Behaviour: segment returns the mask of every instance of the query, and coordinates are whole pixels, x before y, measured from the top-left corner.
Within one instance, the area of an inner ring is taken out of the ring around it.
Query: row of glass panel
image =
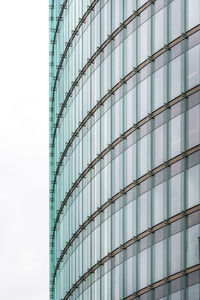
[[[131,1],[107,0],[97,1],[93,11],[89,15],[84,23],[79,29],[77,34],[79,40],[81,35],[83,35],[88,26],[90,27],[91,42],[94,44],[91,49],[93,49],[91,56],[96,50],[105,40],[116,28],[120,26],[120,23],[127,19],[133,12],[133,10],[136,10],[144,4],[147,0],[136,1],[132,1],[132,3],[128,3]],[[55,57],[55,62],[57,66],[60,61],[61,56],[63,53],[66,45],[73,33],[80,20],[91,4],[92,4],[93,0],[81,1],[78,2],[73,0],[71,1],[67,1],[64,12],[63,17],[59,24],[59,30],[56,36],[56,44],[54,47],[56,48]],[[54,28],[56,28],[57,21],[57,17],[60,12],[60,10],[54,13]],[[57,8],[59,8],[59,4],[57,2]],[[73,42],[72,48],[74,48],[74,44]],[[111,20],[111,14],[112,16],[112,23]],[[84,43],[87,41],[84,39]]]
[[[200,131],[199,127],[200,121],[200,107],[199,103],[200,99],[199,92],[190,96],[188,100],[184,99],[175,105],[169,110],[164,111],[152,120],[150,120],[139,129],[130,134],[126,140],[122,140],[117,146],[106,154],[103,160],[99,160],[93,168],[89,170],[85,178],[83,178],[70,197],[67,205],[69,212],[71,216],[71,205],[75,198],[79,201],[86,198],[89,204],[91,199],[94,206],[83,204],[86,210],[84,214],[83,221],[100,206],[126,186],[152,169],[184,151],[199,144],[200,140]],[[56,210],[59,210],[60,206],[65,196],[71,187],[80,161],[78,160],[73,164],[65,164],[60,169],[60,175],[58,176],[55,188],[55,198]],[[76,229],[82,223],[76,223]],[[79,152],[82,154],[82,148]],[[80,205],[80,214],[82,209]],[[73,151],[72,155],[77,152]]]
[[[116,69],[114,71],[115,77],[112,81],[111,86],[113,86],[118,77],[122,77],[124,76],[137,65],[146,59],[147,57],[161,48],[166,44],[180,35],[187,30],[199,24],[199,17],[195,10],[191,15],[192,21],[188,23],[193,26],[191,27],[185,27],[184,22],[185,18],[185,14],[180,12],[184,11],[181,6],[181,3],[183,7],[184,2],[180,0],[175,0],[169,4],[169,9],[165,6],[168,2],[157,0],[153,6],[149,7],[130,23],[127,28],[116,37],[116,41],[112,43],[113,58],[115,61],[115,56],[121,56],[126,61],[128,56],[129,57],[127,69],[123,67],[127,64],[124,64],[120,69],[120,61],[115,65]],[[79,72],[87,62],[88,59],[93,55],[96,50],[104,41],[101,31],[104,32],[106,39],[110,33],[110,29],[107,35],[104,27],[108,28],[112,26],[107,26],[105,20],[101,20],[101,16],[106,16],[111,23],[111,19],[108,12],[112,13],[111,5],[111,1],[107,1],[109,2],[100,10],[100,2],[95,9],[97,14],[93,21],[89,17],[84,25],[83,24],[67,53],[63,66],[63,70],[60,70],[60,76],[59,85],[57,89],[57,110],[55,114],[59,113],[60,103],[62,103],[66,94],[77,77]],[[107,46],[108,50],[104,50],[106,55],[110,51],[111,45]],[[191,6],[196,0],[189,1]],[[65,35],[60,38],[62,42]],[[120,42],[120,46],[116,47],[118,42]],[[60,61],[60,52],[59,54],[58,61]],[[109,64],[109,57],[106,62]],[[107,84],[105,89],[110,87]],[[100,23],[98,28],[96,23]],[[96,40],[96,45],[92,45]],[[95,20],[99,17],[99,21]],[[166,21],[170,19],[170,23]],[[57,72],[57,68],[55,68],[55,72]],[[169,11],[169,18],[167,15]],[[167,32],[169,32],[169,38],[167,33]]]
[[[68,181],[65,186],[66,188],[65,193],[70,189],[72,183],[75,182],[79,175],[86,168],[88,164],[96,158],[98,153],[102,152],[107,146],[109,144],[119,137],[122,132],[124,120],[130,126],[126,126],[125,129],[129,129],[134,124],[134,113],[135,99],[134,94],[136,94],[136,90],[132,89],[126,96],[121,98],[110,108],[106,110],[104,105],[104,107],[101,118],[97,119],[96,123],[88,122],[87,127],[83,129],[72,145],[65,160],[66,168],[69,166],[70,173],[67,175]],[[172,143],[169,146],[169,158],[180,152],[184,147],[181,148],[181,126],[184,122],[180,116],[173,120],[171,125],[176,129],[171,132]],[[193,146],[195,142],[199,144],[198,129],[197,127],[195,128],[187,143],[187,147]],[[190,114],[195,116],[198,124],[199,114],[197,108],[192,110],[187,119],[187,123],[192,125],[192,120]],[[123,112],[123,104],[125,107],[125,112]],[[163,151],[158,154],[158,155],[162,156]],[[182,140],[185,132],[182,132]],[[155,159],[159,160],[156,156],[155,154]],[[179,135],[176,139],[175,135]],[[196,126],[194,123],[192,127]],[[159,131],[162,131],[161,127]],[[179,140],[178,144],[176,140]]]
[[[189,157],[188,162],[185,161],[179,162],[171,166],[170,170],[165,169],[142,183],[131,190],[125,196],[121,196],[117,201],[95,217],[94,222],[90,222],[79,235],[68,250],[66,256],[78,249],[83,249],[83,258],[91,248],[92,252],[91,259],[88,266],[86,263],[83,273],[89,268],[96,263],[110,252],[137,235],[168,218],[173,216],[184,210],[199,204],[200,191],[199,190],[199,174],[200,176],[199,164],[195,165],[200,159],[198,152]],[[83,224],[88,206],[92,206],[87,197],[84,199],[84,204],[78,196],[73,203],[69,215],[67,207],[56,232],[56,238],[54,246],[55,257],[59,258],[60,254],[64,247],[78,228],[77,224]],[[54,264],[55,266],[57,262],[56,258]]]
[[[112,73],[116,75],[112,78],[111,87],[118,81],[118,77],[120,78],[124,76],[137,65],[141,62],[145,60],[148,56],[156,51],[153,51],[151,46],[147,44],[145,48],[143,44],[142,46],[142,41],[148,41],[147,37],[144,39],[146,31],[146,36],[148,32],[148,26],[147,22],[151,22],[151,19],[148,19],[145,23],[145,19],[149,17],[146,10],[140,15],[141,25],[140,27],[140,22],[136,19],[133,20],[124,31],[119,34],[115,40],[115,41],[108,45],[104,51],[104,56],[107,56],[111,50],[111,44],[112,46],[112,52],[116,52],[112,54],[112,59],[116,60],[115,69]],[[55,115],[59,112],[60,108],[60,104],[63,102],[65,95],[71,87],[72,83],[78,75],[78,73],[87,62],[87,58],[89,58],[93,55],[84,55],[83,51],[85,51],[87,43],[85,40],[83,43],[78,43],[79,46],[75,47],[75,49],[71,48],[69,55],[71,59],[71,65],[64,67],[64,70],[60,72],[60,78],[59,83],[60,87],[58,86],[56,94],[57,94],[56,100],[55,111]],[[163,47],[170,39],[169,38],[166,42],[162,42],[159,48]],[[141,59],[139,59],[140,47],[142,50],[140,51],[144,52]],[[124,67],[128,56],[129,57],[128,64],[128,68]],[[140,33],[141,27],[145,25],[145,31]],[[88,49],[92,49],[90,44],[92,43],[88,42]],[[139,41],[139,37],[142,35],[141,44]],[[74,54],[73,58],[70,54],[71,50]],[[106,67],[104,72],[109,74],[109,73]],[[149,37],[149,43],[154,40]],[[85,35],[80,34],[81,40]],[[123,57],[124,57],[125,62],[121,62]],[[136,44],[139,48],[136,52]],[[98,57],[96,60],[97,61],[96,68],[98,65]],[[106,84],[105,89],[110,87]],[[109,65],[109,58],[107,58],[107,62]],[[90,22],[88,20],[89,26]],[[158,34],[156,36],[160,37]],[[80,51],[78,49],[81,47]]]
[[[164,104],[182,93],[182,92],[195,86],[200,83],[200,72],[199,68],[200,60],[200,44],[196,45],[185,53],[184,49],[199,42],[199,32],[189,39],[189,45],[184,41],[171,49],[170,53],[165,53],[153,62],[141,70],[140,73],[136,74],[111,97],[109,97],[105,104],[103,109],[99,108],[95,113],[93,119],[87,122],[86,128],[91,127],[96,121],[96,125],[98,131],[99,117],[103,121],[104,127],[101,140],[97,139],[100,134],[96,136],[96,143],[93,143],[93,148],[92,153],[98,153],[103,151],[103,149],[125,131],[150,113]],[[80,121],[82,121],[91,109],[96,105],[95,100],[92,104],[92,90],[97,94],[98,84],[93,86],[91,76],[83,86],[83,90],[77,90],[77,94],[72,97],[67,108],[64,112],[64,118],[61,119],[60,126],[57,130],[55,149],[55,156],[57,162],[65,146],[78,126]],[[76,143],[80,142],[85,132],[85,128],[83,128],[76,139]],[[108,82],[108,75],[106,80],[102,78],[101,82],[105,81]],[[91,162],[87,160],[86,165]],[[87,102],[85,96],[82,95],[87,95]],[[92,154],[92,159],[95,157]]]
[[[170,283],[161,286],[144,294],[139,297],[133,298],[136,300],[184,300],[182,299],[189,300],[199,300],[200,284],[195,282],[195,281],[192,277],[197,276],[199,281],[199,276],[198,271],[190,274],[185,278],[184,277],[174,280]],[[81,295],[77,298],[71,297],[70,300],[74,299],[81,300],[86,300],[91,298],[92,299],[106,300],[113,299],[112,296],[107,297],[107,285],[99,283],[99,286],[97,288],[93,288],[86,291]],[[108,294],[109,296],[112,292],[108,290]],[[96,295],[100,291],[101,296]],[[194,281],[190,284],[191,279]]]
[[[155,180],[158,181],[158,175],[163,179],[156,183],[152,178],[144,182],[143,186],[148,185],[148,190],[144,193],[136,188],[130,192],[129,192],[127,197],[132,197],[131,202],[127,199],[122,197],[115,205],[116,206],[121,202],[123,207],[115,213],[116,209],[112,210],[111,207],[105,210],[103,216],[98,215],[95,219],[95,225],[92,223],[86,226],[85,229],[76,241],[76,247],[91,234],[94,229],[99,226],[98,232],[103,228],[108,229],[113,224],[113,230],[116,230],[116,236],[113,235],[112,243],[108,244],[107,237],[106,241],[107,248],[101,240],[102,250],[99,249],[98,258],[99,259],[105,256],[106,254],[134,236],[161,222],[165,219],[179,213],[187,207],[188,208],[198,204],[199,202],[199,178],[199,167],[197,166],[189,169],[186,173],[182,172],[170,177],[170,174],[167,174],[167,170],[158,174]],[[64,216],[60,223],[60,227],[56,235],[57,238],[56,243],[57,255],[59,256],[60,252],[71,237],[70,230],[74,233],[78,229],[75,225],[77,221],[78,214],[77,209],[78,203],[74,203],[72,206],[71,215]],[[124,231],[117,222],[117,221],[121,220],[122,217],[126,219]],[[188,182],[188,188],[186,196],[184,189],[185,182]],[[114,214],[109,220],[105,220],[112,214]],[[131,195],[136,192],[135,196]],[[136,199],[140,194],[140,198]],[[125,204],[128,202],[127,207]]]
[[[79,292],[84,294],[84,290],[88,290],[105,280],[107,285],[108,299],[111,299],[109,292],[113,288],[112,299],[122,299],[139,290],[153,283],[169,276],[199,263],[199,246],[198,239],[200,232],[200,227],[199,222],[200,216],[199,211],[189,216],[188,219],[184,218],[177,221],[165,227],[133,244],[110,259],[104,264],[100,273],[99,265],[93,275],[89,275],[85,282],[80,285],[76,292],[77,297]],[[61,300],[67,292],[71,289],[73,285],[92,265],[91,261],[100,244],[98,240],[92,241],[94,235],[90,235],[87,251],[85,251],[84,243],[79,246],[74,252],[70,251],[64,259],[58,272],[56,278],[56,286],[60,293]],[[106,230],[102,233],[102,237],[106,235]],[[123,288],[122,280],[125,283]]]

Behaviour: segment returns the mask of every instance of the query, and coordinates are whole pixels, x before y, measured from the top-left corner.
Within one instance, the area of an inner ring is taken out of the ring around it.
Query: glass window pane
[[[171,274],[178,272],[181,268],[181,234],[180,233],[173,235],[170,239],[170,259],[169,259]]]
[[[143,62],[147,57],[148,55],[148,22],[146,22],[140,26],[139,31],[139,57],[140,57],[139,59],[139,63]]]
[[[188,110],[187,115],[187,149],[195,146],[200,143],[200,105],[198,105]]]
[[[178,175],[171,178],[170,181],[171,185],[170,186],[170,202],[169,213],[170,217],[174,215],[175,215],[181,211],[181,174],[178,174]]]
[[[154,163],[155,167],[163,163],[164,159],[164,127],[163,125],[159,127],[154,131],[154,142],[155,140],[154,147]]]
[[[154,109],[156,109],[163,105],[164,101],[164,68],[162,68],[155,72],[155,78],[154,95],[155,95],[154,102]]]
[[[140,280],[139,289],[141,289],[146,286],[147,286],[147,277],[148,279],[147,274],[147,249],[145,249],[145,250],[139,253],[139,275],[140,273],[139,280]]]
[[[171,13],[170,16],[170,41],[175,39],[176,38],[180,35],[181,35],[181,1],[183,0],[175,0],[170,3],[169,8]]]
[[[140,120],[147,116],[148,110],[148,78],[144,79],[139,85],[139,101],[138,105],[139,109],[139,120]]]
[[[154,281],[157,281],[163,278],[163,274],[164,268],[163,269],[164,259],[164,250],[163,241],[159,242],[160,243],[155,244],[154,249],[154,257],[155,261],[154,272]]]
[[[170,128],[171,139],[170,148],[170,158],[171,158],[177,155],[181,152],[181,117],[180,115],[175,118],[174,118],[169,122]]]
[[[133,126],[134,123],[136,123],[135,110],[136,93],[136,89],[131,89],[127,94],[125,98],[126,102],[126,116],[125,114],[126,120],[126,130]]]
[[[148,226],[148,197],[147,193],[145,193],[139,197],[138,200],[139,216],[139,233],[140,233],[146,230]]]
[[[187,23],[187,29],[191,29],[192,28],[200,23],[200,1],[198,0],[186,0],[187,10],[187,14],[188,18]]]
[[[147,147],[148,143],[147,145],[148,140],[146,135],[145,137],[144,137],[139,141],[140,143],[140,151],[139,155],[140,159],[140,173],[139,177],[140,176],[144,175],[147,171],[147,154],[148,156]]]
[[[181,291],[179,291],[177,292],[172,294],[170,300],[181,300]]]
[[[162,10],[155,14],[154,21],[155,19],[155,25],[154,23],[155,29],[154,37],[155,41],[154,48],[154,52],[158,51],[159,49],[163,47],[164,41],[164,9],[162,9]]]
[[[132,33],[131,33],[127,38],[125,42],[126,44],[126,72],[127,74],[133,70],[133,69],[136,65],[135,61],[136,55],[135,56],[136,50],[135,51],[136,39],[136,31]]]
[[[135,156],[136,154],[136,144],[134,144],[128,148],[126,152],[127,154],[127,167],[126,165],[127,173],[127,185],[128,185],[133,182],[133,181],[135,178],[136,169],[135,171],[136,164],[135,162],[136,162]]]
[[[170,98],[172,99],[179,95],[181,92],[181,58],[180,56],[175,59],[171,61],[170,66],[170,77],[171,93]]]
[[[199,243],[200,243],[199,239],[200,233],[200,225],[197,225],[187,229],[187,246],[186,250],[187,260],[187,268],[197,264],[199,263],[199,259],[200,251],[199,247],[200,247]]]
[[[163,219],[163,209],[164,205],[163,201],[164,197],[164,185],[163,183],[157,186],[153,189],[153,225],[160,223]]]
[[[188,89],[190,89],[199,84],[200,80],[200,45],[197,45],[188,51],[187,56],[188,54]]]
[[[187,188],[188,192],[187,195],[188,201],[187,208],[194,206],[198,204],[199,204],[200,194],[200,187],[199,180],[200,178],[199,165],[197,165],[187,171]]]
[[[186,299],[199,300],[200,290],[200,284],[195,284],[195,285],[188,287],[187,291],[188,295],[188,298]]]
[[[126,297],[132,294],[135,290],[135,277],[134,279],[135,271],[134,273],[136,266],[136,256],[134,256],[130,258],[126,261],[126,273],[125,290],[125,297]]]
[[[136,200],[135,200],[126,205],[126,219],[125,217],[126,224],[126,240],[130,240],[134,236],[136,235],[135,228],[136,230],[136,223],[135,225],[136,220],[135,216],[136,210]]]

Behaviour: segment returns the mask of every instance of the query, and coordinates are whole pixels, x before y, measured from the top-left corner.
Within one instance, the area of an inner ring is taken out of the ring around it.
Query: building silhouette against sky
[[[157,0],[153,1],[137,0],[68,0],[62,1],[50,0],[50,201],[50,300],[69,300],[168,299],[174,300],[183,299],[199,300],[200,290],[200,267],[199,263],[200,249],[200,184],[200,84],[200,0]]]

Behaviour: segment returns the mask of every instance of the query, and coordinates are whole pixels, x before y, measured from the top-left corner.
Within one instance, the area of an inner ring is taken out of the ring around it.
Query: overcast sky
[[[0,90],[1,94],[0,119],[0,247],[0,300],[48,300],[48,210],[48,0],[36,0],[32,1],[22,0],[1,1],[0,12]]]

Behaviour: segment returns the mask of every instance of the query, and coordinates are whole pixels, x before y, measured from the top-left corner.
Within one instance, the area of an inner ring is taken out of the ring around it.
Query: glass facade
[[[200,125],[200,0],[194,0],[64,0],[50,0],[50,161],[50,300],[107,300],[186,299],[199,300],[200,288]]]

